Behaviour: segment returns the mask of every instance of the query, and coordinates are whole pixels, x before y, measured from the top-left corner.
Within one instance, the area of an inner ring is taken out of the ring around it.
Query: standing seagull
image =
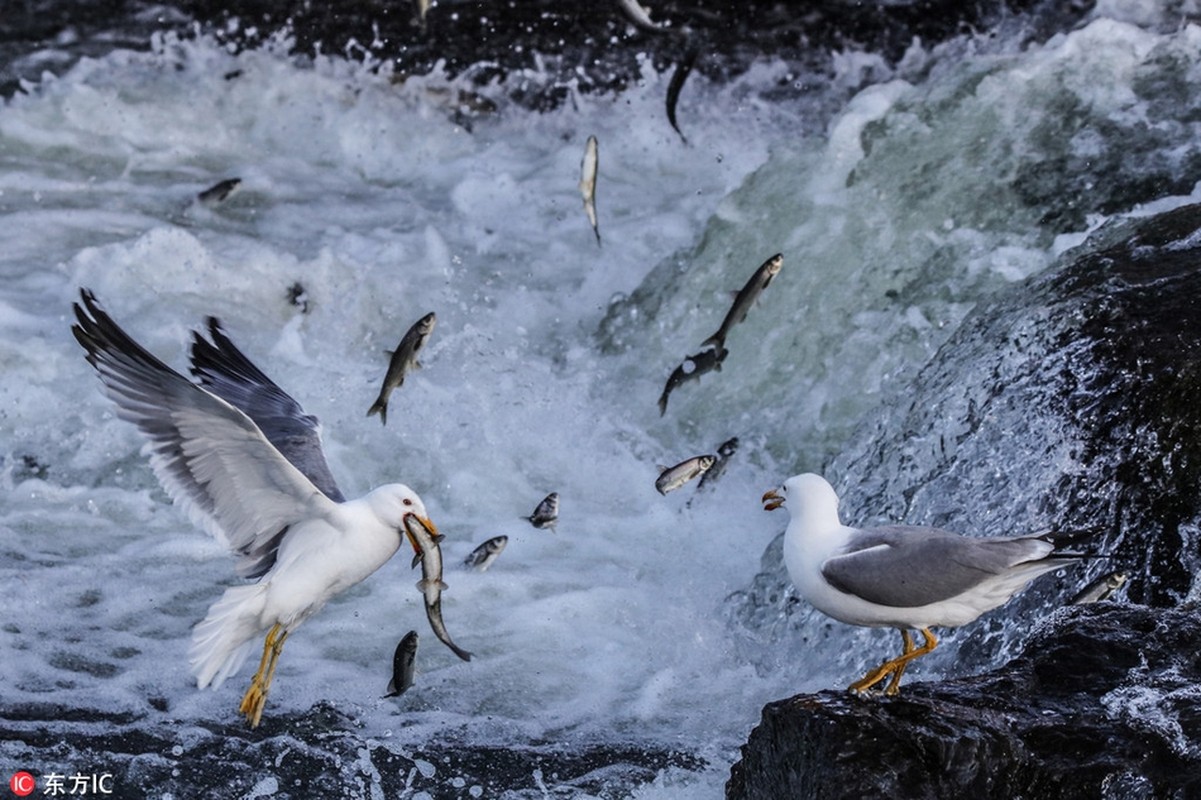
[[[383,485],[360,499],[344,500],[322,454],[318,421],[256,367],[228,340],[216,319],[207,320],[211,342],[194,333],[191,357],[195,384],[138,345],[101,309],[91,291],[83,288],[73,331],[122,418],[136,425],[149,440],[150,466],[167,492],[192,520],[237,554],[236,573],[257,582],[228,588],[194,630],[188,656],[199,687],[218,686],[241,667],[259,636],[266,632],[261,661],[239,708],[253,728],[258,726],[279,655],[287,636],[332,597],[367,578],[399,549],[405,520],[413,516],[433,528],[421,499],[404,484]]]
[[[802,474],[788,479],[779,490],[770,490],[762,496],[766,510],[773,510],[787,503],[791,514],[783,545],[785,565],[799,593],[818,610],[841,622],[862,626],[899,628],[903,639],[904,653],[874,669],[848,689],[863,693],[891,675],[885,694],[897,695],[902,674],[910,661],[932,651],[938,643],[929,627],[963,625],[1006,602],[1036,576],[1068,564],[1082,556],[1060,552],[1047,535],[984,539],[972,538],[932,527],[888,526],[860,529],[844,526],[838,516],[839,498],[829,483],[817,474]],[[925,643],[916,648],[908,630],[918,629]]]

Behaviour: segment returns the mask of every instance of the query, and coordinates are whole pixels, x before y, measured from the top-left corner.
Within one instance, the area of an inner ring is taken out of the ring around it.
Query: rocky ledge
[[[735,765],[726,789],[729,800],[764,798],[998,798],[1121,799],[1201,797],[1201,615],[1196,608],[1166,610],[1134,605],[1105,603],[1061,609],[1032,634],[1021,654],[1004,666],[982,675],[906,685],[898,698],[861,697],[839,690],[803,695],[768,704]]]

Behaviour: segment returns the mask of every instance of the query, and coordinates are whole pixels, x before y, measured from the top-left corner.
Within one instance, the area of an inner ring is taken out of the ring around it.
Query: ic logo
[[[17,797],[25,797],[33,793],[36,787],[36,782],[34,776],[27,772],[23,771],[19,771],[12,775],[10,782],[10,789]]]

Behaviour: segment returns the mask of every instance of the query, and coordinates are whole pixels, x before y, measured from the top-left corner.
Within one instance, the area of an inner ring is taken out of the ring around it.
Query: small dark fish
[[[297,281],[290,286],[287,291],[287,298],[290,304],[298,308],[302,314],[307,314],[310,310],[310,303],[307,291],[303,285]]]
[[[429,338],[435,325],[436,317],[434,312],[430,312],[414,323],[404,335],[395,351],[390,353],[391,359],[379,396],[367,412],[367,417],[377,413],[381,416],[381,423],[386,425],[387,407],[389,397],[392,391],[402,385],[408,373],[422,366],[417,357]]]
[[[655,483],[656,489],[663,495],[681,487],[690,481],[700,476],[712,467],[717,460],[716,455],[702,455],[690,458],[670,468],[660,467],[662,471]]]
[[[583,200],[586,215],[594,231],[599,246],[601,242],[598,225],[598,220],[595,203],[595,197],[598,168],[598,143],[595,136],[589,136],[586,144],[585,153],[581,165],[581,177],[579,183],[579,187]]]
[[[782,254],[776,254],[763,263],[755,272],[736,296],[731,307],[717,332],[706,340],[703,345],[713,345],[720,350],[724,348],[725,339],[733,326],[743,321],[761,293],[779,272],[783,264]]]
[[[529,520],[534,527],[541,529],[553,528],[557,521],[559,510],[559,496],[556,492],[552,492],[541,501],[531,515],[523,518]]]
[[[414,514],[407,514],[404,519],[405,528],[410,538],[420,554],[423,578],[417,584],[417,589],[423,593],[427,618],[436,637],[464,661],[470,661],[472,654],[458,647],[451,639],[442,619],[440,593],[449,587],[442,582],[443,564],[439,542],[442,536],[426,527],[425,523]]]
[[[503,534],[489,539],[473,550],[464,561],[465,566],[473,568],[479,572],[484,572],[490,567],[507,545],[508,537]]]
[[[216,205],[224,201],[239,187],[242,182],[240,178],[231,178],[219,182],[197,194],[197,199],[202,203],[211,206]]]
[[[1085,604],[1103,601],[1107,599],[1125,584],[1128,576],[1125,571],[1116,571],[1105,575],[1092,582],[1071,599],[1070,604]]]
[[[395,650],[393,660],[393,675],[387,687],[387,693],[383,697],[394,697],[402,694],[413,685],[415,669],[415,656],[418,645],[418,635],[416,631],[409,631],[400,641]]]
[[[702,375],[715,370],[720,371],[722,362],[729,353],[724,347],[704,350],[696,354],[687,356],[681,364],[672,372],[658,401],[661,416],[665,414],[670,393],[680,386],[689,381],[699,379]]]
[[[670,123],[685,144],[687,140],[680,129],[676,117],[676,108],[681,90],[695,63],[699,50],[695,47],[690,47],[683,58],[676,67],[669,82],[666,98],[666,106],[667,116]]]
[[[717,450],[717,460],[707,471],[702,474],[696,490],[700,491],[717,480],[728,464],[729,460],[736,451],[739,445],[738,437],[733,437],[722,443]]]

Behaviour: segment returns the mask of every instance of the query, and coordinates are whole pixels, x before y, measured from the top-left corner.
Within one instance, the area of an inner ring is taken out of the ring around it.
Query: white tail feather
[[[216,688],[237,671],[251,652],[257,635],[264,631],[261,620],[266,598],[266,585],[261,583],[227,588],[221,599],[211,606],[205,619],[195,626],[189,651],[189,660],[199,688],[203,689],[210,684]]]

